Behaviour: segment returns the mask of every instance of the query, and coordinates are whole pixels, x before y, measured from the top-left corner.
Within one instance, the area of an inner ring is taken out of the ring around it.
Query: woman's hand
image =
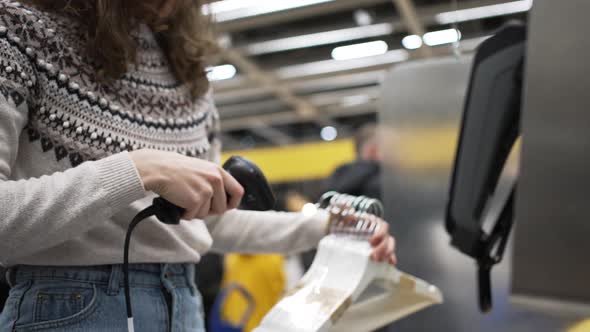
[[[376,232],[372,235],[370,239],[370,243],[374,249],[372,253],[371,257],[374,261],[385,262],[385,261],[393,265],[397,265],[397,258],[395,254],[395,240],[393,236],[389,234],[389,224],[381,219],[376,217],[375,218],[375,222],[379,223]]]
[[[244,193],[244,189],[233,177],[217,164],[196,158],[187,157],[177,153],[146,149],[132,151],[130,155],[138,171],[146,190],[155,192],[172,203],[187,210],[182,218],[188,220],[197,218],[202,219],[208,215],[221,214],[230,209],[237,208]]]
[[[331,219],[329,227],[337,230],[340,227],[351,227],[356,228],[357,223],[362,222],[365,229],[375,229],[369,240],[373,250],[371,254],[371,259],[378,262],[387,262],[393,265],[397,265],[397,258],[395,254],[395,240],[389,232],[389,224],[382,219],[374,215],[365,213],[357,213],[349,207],[344,205],[340,205],[335,209],[331,211]]]

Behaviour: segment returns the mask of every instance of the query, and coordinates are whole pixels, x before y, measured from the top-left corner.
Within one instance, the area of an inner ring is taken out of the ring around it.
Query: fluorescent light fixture
[[[354,40],[381,36],[393,33],[394,29],[392,24],[388,23],[381,23],[372,25],[359,27],[349,28],[289,37],[250,44],[244,48],[246,54],[251,55],[259,55],[311,47],[332,44]]]
[[[407,49],[413,50],[416,49],[420,48],[423,44],[422,38],[420,36],[416,35],[408,35],[402,39],[402,45]]]
[[[326,126],[321,129],[320,135],[323,141],[332,141],[336,138],[338,134],[336,128],[335,128],[332,126]]]
[[[368,95],[354,95],[350,96],[342,97],[341,102],[341,106],[344,107],[351,107],[363,105],[368,103],[371,101],[371,97]]]
[[[531,0],[521,0],[492,5],[484,6],[440,13],[435,16],[435,21],[440,24],[449,24],[455,22],[462,22],[479,19],[506,15],[530,11],[533,1]]]
[[[379,55],[385,54],[388,50],[388,46],[386,42],[380,40],[376,41],[344,46],[337,47],[332,50],[331,55],[334,60],[347,60],[360,58]]]
[[[221,65],[210,68],[209,72],[207,74],[208,79],[211,81],[215,81],[224,80],[232,78],[236,75],[237,70],[236,69],[233,65],[229,64],[223,64],[225,65]]]
[[[208,15],[213,15],[215,21],[220,22],[235,20],[243,18],[267,14],[304,7],[334,1],[336,0],[283,0],[279,1],[275,0],[224,0],[211,3],[203,7],[203,12]]]
[[[212,14],[216,15],[221,13],[233,11],[249,7],[255,6],[260,3],[260,1],[254,0],[224,0],[222,1],[215,1],[210,3],[203,6],[203,10],[205,14]]]
[[[275,75],[280,79],[284,80],[289,79],[295,79],[303,77],[331,74],[338,72],[342,72],[354,70],[369,70],[369,68],[388,66],[394,63],[405,61],[409,58],[408,51],[404,49],[390,50],[384,54],[368,58],[363,58],[347,60],[324,60],[300,64],[282,67],[275,71]]]
[[[456,29],[447,29],[445,30],[435,31],[424,34],[423,39],[425,44],[429,46],[434,46],[452,43],[459,41],[461,37],[460,32]]]
[[[316,214],[318,209],[317,208],[315,204],[311,203],[307,203],[305,204],[304,204],[301,211],[304,216],[309,217],[310,217]]]

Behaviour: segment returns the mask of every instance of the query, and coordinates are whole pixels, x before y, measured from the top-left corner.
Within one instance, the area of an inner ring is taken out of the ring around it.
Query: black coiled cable
[[[168,224],[179,224],[180,218],[184,211],[184,209],[178,207],[160,197],[154,199],[153,204],[138,213],[133,219],[129,225],[126,235],[124,246],[123,272],[124,276],[124,289],[128,322],[128,331],[133,332],[134,330],[133,317],[130,292],[129,277],[129,251],[131,236],[133,231],[138,224],[144,220],[152,216],[156,216],[161,222]]]

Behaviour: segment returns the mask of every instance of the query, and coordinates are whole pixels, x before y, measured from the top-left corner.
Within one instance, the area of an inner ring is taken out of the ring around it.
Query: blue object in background
[[[244,327],[254,312],[255,304],[254,300],[250,293],[243,287],[236,283],[232,283],[222,289],[215,302],[212,308],[208,322],[208,332],[244,332]],[[232,323],[233,322],[223,321],[222,314],[223,306],[228,296],[232,291],[237,291],[245,298],[248,303],[248,307],[237,326]]]

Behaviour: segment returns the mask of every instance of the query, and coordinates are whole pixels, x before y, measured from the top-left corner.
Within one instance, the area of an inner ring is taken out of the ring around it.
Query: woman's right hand
[[[182,218],[188,220],[197,218],[202,219],[209,215],[221,214],[230,209],[237,208],[244,193],[243,187],[228,173],[220,165],[204,160],[184,156],[178,153],[146,149],[129,152],[131,157],[138,171],[146,190],[155,192],[172,203],[187,210]]]

